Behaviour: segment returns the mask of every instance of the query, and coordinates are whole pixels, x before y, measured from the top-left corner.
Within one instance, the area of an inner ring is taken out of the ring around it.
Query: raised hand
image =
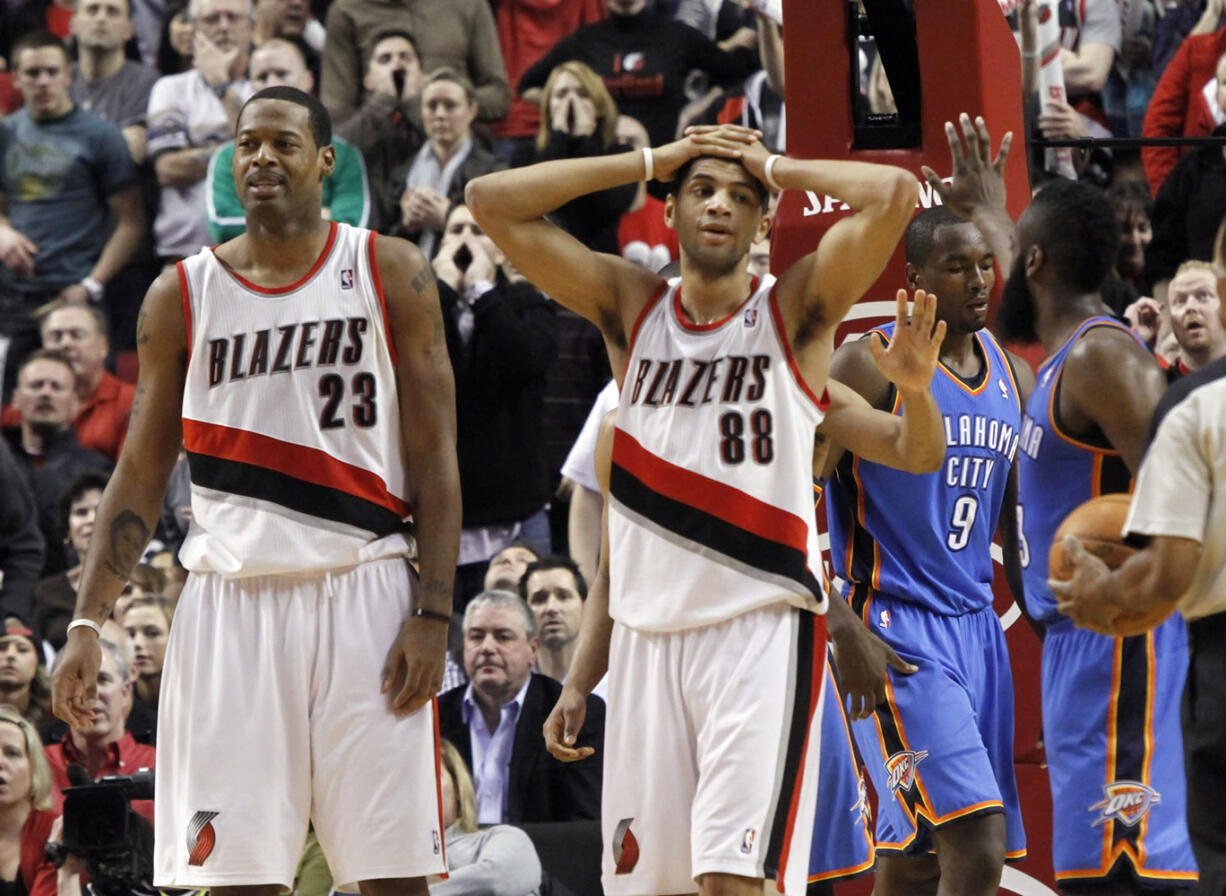
[[[960,117],[961,136],[952,122],[946,122],[945,131],[949,143],[953,170],[951,184],[945,184],[937,173],[927,166],[921,167],[924,176],[945,205],[961,217],[970,219],[979,207],[1004,209],[1006,197],[1004,175],[1005,164],[1012,141],[1012,132],[1005,133],[995,160],[991,159],[991,139],[982,116],[977,117],[973,123],[965,112]]]
[[[870,340],[870,348],[876,365],[884,376],[904,391],[923,391],[929,387],[936,368],[938,356],[946,330],[945,321],[935,321],[937,303],[935,295],[917,289],[909,316],[906,290],[900,288],[897,293],[897,308],[894,335],[888,347],[883,346],[879,340]]]

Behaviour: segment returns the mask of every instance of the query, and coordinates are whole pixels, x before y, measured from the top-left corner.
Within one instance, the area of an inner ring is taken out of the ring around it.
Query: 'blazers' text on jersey
[[[193,521],[180,557],[187,570],[237,577],[340,568],[407,551],[403,521],[410,511],[405,493],[405,464],[395,374],[395,357],[371,231],[334,223],[318,261],[301,281],[275,290],[257,286],[228,270],[208,248],[178,264],[189,351],[182,415],[184,442],[190,466]]]
[[[823,418],[824,405],[805,384],[788,344],[770,274],[752,284],[750,297],[726,319],[702,326],[689,322],[681,306],[680,280],[673,280],[642,310],[632,333],[612,456],[609,523],[611,574],[610,615],[621,624],[644,631],[672,631],[716,623],[777,601],[824,613],[825,595],[810,565],[819,557],[809,488],[815,428]]]

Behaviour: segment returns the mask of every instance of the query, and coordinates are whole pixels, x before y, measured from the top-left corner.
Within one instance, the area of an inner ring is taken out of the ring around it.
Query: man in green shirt
[[[335,172],[323,183],[323,214],[325,218],[361,227],[369,226],[371,202],[364,162],[359,150],[335,135],[332,144],[336,154]],[[246,228],[245,212],[239,200],[231,172],[234,144],[231,140],[219,147],[210,160],[207,177],[208,225],[211,241],[219,243],[241,234]],[[249,67],[250,79],[256,90],[278,85],[292,86],[309,93],[314,91],[314,80],[308,68],[301,48],[291,41],[281,38],[269,38],[252,52]]]

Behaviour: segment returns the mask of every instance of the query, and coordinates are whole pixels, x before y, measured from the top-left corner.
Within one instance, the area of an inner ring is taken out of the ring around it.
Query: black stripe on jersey
[[[813,674],[815,651],[825,649],[825,637],[817,644],[816,632],[820,624],[820,618],[804,611],[795,610],[799,615],[795,672],[796,686],[791,713],[783,772],[772,821],[770,841],[764,859],[764,871],[767,878],[777,878],[785,838],[788,834],[788,823],[791,806],[803,767],[805,743],[811,721],[810,708],[817,695],[822,683],[821,677]],[[818,749],[819,744],[811,744],[809,748]]]
[[[1122,458],[1118,456],[1107,455],[1103,457],[1099,479],[1098,483],[1095,484],[1098,490],[1096,494],[1126,493],[1130,491],[1132,480],[1132,475]]]
[[[887,698],[885,702],[877,705],[874,710],[880,729],[880,738],[883,745],[886,759],[872,758],[884,764],[888,758],[909,750],[898,728],[891,701]],[[918,784],[918,771],[916,781],[910,789],[900,788],[894,793],[878,794],[878,800],[895,799],[900,794],[905,804],[908,816],[918,827],[917,813],[923,807],[930,817],[934,814],[924,801],[923,794]]]
[[[851,558],[848,564],[847,577],[853,588],[853,594],[861,585],[866,589],[871,587],[873,573],[879,548],[870,532],[862,524],[858,516],[860,485],[853,471],[855,458],[846,452],[837,467],[836,474],[846,491],[844,530],[851,545]],[[859,614],[863,606],[857,607],[853,601],[853,607]]]
[[[1114,732],[1116,751],[1114,780],[1142,782],[1148,752],[1146,744],[1146,709],[1153,696],[1150,692],[1151,676],[1149,643],[1153,636],[1152,631],[1145,634],[1122,639],[1119,690],[1116,700],[1116,728]],[[1141,825],[1125,825],[1112,818],[1113,842],[1128,841],[1135,846],[1140,839]]]
[[[625,507],[684,539],[708,548],[745,566],[791,579],[820,601],[825,593],[807,565],[807,555],[801,551],[753,532],[654,490],[616,462],[611,467],[610,491]]]
[[[304,514],[360,528],[381,537],[406,530],[405,524],[395,513],[385,508],[342,491],[302,480],[271,469],[228,459],[188,452],[191,481],[197,486],[268,501]]]

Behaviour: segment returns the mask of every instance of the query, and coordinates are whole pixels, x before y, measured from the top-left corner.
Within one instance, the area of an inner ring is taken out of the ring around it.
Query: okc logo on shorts
[[[744,315],[744,324],[745,328],[752,328],[756,326],[758,313],[757,308],[750,308],[745,310]]]
[[[188,864],[192,866],[201,866],[210,855],[215,845],[216,839],[216,834],[211,822],[220,813],[208,811],[198,811],[192,817],[187,829],[187,836],[186,841],[189,854]]]
[[[891,755],[884,764],[888,774],[888,788],[894,794],[900,789],[910,791],[914,785],[916,769],[919,763],[929,755],[928,751],[901,751]]]
[[[627,818],[619,821],[613,838],[612,851],[615,862],[615,874],[626,874],[631,872],[637,863],[639,856],[639,847],[636,839],[630,828],[633,818]]]
[[[1135,781],[1124,780],[1109,783],[1103,786],[1104,800],[1091,806],[1088,811],[1100,811],[1099,817],[1091,824],[1097,826],[1115,819],[1126,825],[1135,826],[1146,816],[1152,805],[1161,801],[1161,795],[1149,786]]]
[[[353,289],[353,269],[342,269],[340,272],[340,284],[342,289]]]

